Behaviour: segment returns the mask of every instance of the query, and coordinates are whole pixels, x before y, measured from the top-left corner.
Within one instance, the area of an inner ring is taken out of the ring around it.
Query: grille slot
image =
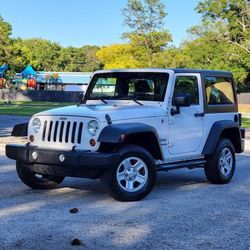
[[[50,143],[51,138],[51,134],[52,130],[53,121],[50,121],[49,129],[48,134],[48,140]]]
[[[64,121],[62,121],[60,131],[59,142],[62,142],[63,135],[64,127]]]
[[[42,134],[42,141],[46,142],[48,142],[70,143],[75,144],[81,144],[82,142],[83,122],[72,121],[46,120],[44,122]]]
[[[69,134],[70,128],[70,122],[67,122],[67,125],[65,138],[65,142],[68,143]]]
[[[77,123],[75,122],[74,121],[73,126],[71,137],[71,142],[74,143],[75,141],[75,137],[76,127]]]
[[[81,142],[82,131],[83,127],[83,123],[81,121],[80,123],[78,133],[78,138],[77,141],[79,145]]]
[[[60,123],[57,121],[56,120],[54,132],[53,141],[56,142],[57,138],[58,124]]]
[[[47,126],[47,121],[45,121],[44,126],[42,138],[43,141],[45,141],[46,130]]]

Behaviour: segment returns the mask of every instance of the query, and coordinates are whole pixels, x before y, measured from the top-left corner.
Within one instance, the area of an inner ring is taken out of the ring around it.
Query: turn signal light
[[[93,147],[97,144],[96,143],[95,139],[91,139],[89,142],[92,147]]]
[[[31,134],[29,138],[30,142],[34,142],[34,136],[32,135]]]

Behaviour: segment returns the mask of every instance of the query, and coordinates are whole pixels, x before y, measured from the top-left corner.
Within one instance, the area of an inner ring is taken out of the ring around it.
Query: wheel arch
[[[204,147],[202,153],[205,155],[210,155],[214,153],[216,146],[221,138],[225,138],[230,140],[232,143],[234,147],[236,153],[240,153],[242,152],[241,141],[241,133],[239,124],[233,121],[227,120],[222,120],[224,121],[219,121],[214,123],[211,129]]]
[[[121,124],[116,124],[110,125],[104,128],[99,135],[98,142],[100,142],[102,147],[105,145],[111,145],[111,146],[124,144],[135,145],[142,147],[148,151],[152,155],[154,159],[162,160],[163,158],[162,148],[160,142],[157,131],[156,132],[155,128],[149,125],[141,123],[125,123]]]

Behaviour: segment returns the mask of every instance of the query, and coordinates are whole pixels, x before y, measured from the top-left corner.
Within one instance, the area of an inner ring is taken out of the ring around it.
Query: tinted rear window
[[[227,104],[234,104],[235,102],[234,91],[233,86],[233,82],[231,78],[223,77],[205,77],[204,79],[206,95],[206,103],[209,105],[215,105],[222,104],[220,105]]]

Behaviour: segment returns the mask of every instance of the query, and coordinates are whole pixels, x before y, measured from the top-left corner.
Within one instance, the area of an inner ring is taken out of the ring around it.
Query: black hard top
[[[231,72],[225,71],[213,70],[197,69],[179,68],[141,68],[139,69],[119,69],[105,70],[101,70],[94,72],[97,73],[106,73],[125,72],[160,72],[162,73],[168,70],[170,70],[174,72],[175,73],[196,73],[200,74],[204,77],[205,76],[214,76],[229,77],[233,77],[233,75]]]
[[[174,69],[170,69],[172,70],[176,73],[197,73],[208,76],[224,76],[231,77],[234,75],[231,72],[227,71],[212,70],[196,69],[177,68],[172,68]]]

